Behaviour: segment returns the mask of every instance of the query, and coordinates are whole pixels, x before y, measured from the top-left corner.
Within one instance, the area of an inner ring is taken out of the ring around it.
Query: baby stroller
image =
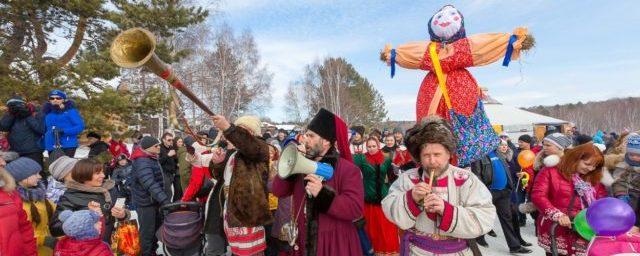
[[[165,205],[160,208],[161,213],[163,216],[163,223],[156,233],[157,239],[163,243],[162,248],[165,255],[172,256],[196,256],[203,255],[204,245],[204,236],[202,232],[204,224],[204,213],[202,205],[197,202],[177,202]]]

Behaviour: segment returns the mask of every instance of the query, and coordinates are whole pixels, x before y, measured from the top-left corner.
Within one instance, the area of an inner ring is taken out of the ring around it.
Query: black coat
[[[88,157],[91,158],[95,157],[99,155],[104,152],[109,152],[109,145],[106,143],[102,141],[97,141],[89,145],[90,150],[88,154]]]
[[[36,153],[43,152],[43,148],[41,144],[41,139],[45,132],[45,128],[42,115],[38,114],[37,116],[28,116],[24,118],[19,118],[7,113],[0,120],[0,131],[9,132],[8,140],[12,151],[14,151],[20,154]]]
[[[157,206],[170,203],[170,198],[164,188],[164,177],[159,163],[156,157],[145,152],[140,148],[136,148],[132,155],[133,162],[132,164],[133,168],[131,178],[131,194],[132,202],[136,207]]]
[[[115,219],[111,214],[111,208],[113,207],[116,198],[114,186],[114,182],[110,180],[106,180],[101,188],[92,188],[73,181],[66,183],[67,189],[64,194],[60,197],[56,210],[50,220],[49,226],[51,234],[56,237],[64,235],[62,227],[62,223],[59,218],[59,214],[65,210],[77,211],[80,210],[87,210],[89,202],[94,201],[100,204],[105,222],[105,228],[103,236],[103,241],[110,242],[111,236],[114,229]]]
[[[490,158],[488,155],[476,161],[471,164],[471,170],[486,186],[488,188],[490,187],[493,180],[494,171],[492,163]],[[507,184],[506,189],[513,189],[513,181],[510,167],[507,161],[497,153],[496,154],[500,159],[504,167],[506,173],[507,179]]]
[[[173,175],[177,175],[178,173],[178,160],[177,149],[175,155],[170,157],[168,156],[168,152],[174,148],[172,147],[167,147],[166,148],[164,144],[161,144],[161,148],[159,157],[159,161],[163,172],[169,174]]]

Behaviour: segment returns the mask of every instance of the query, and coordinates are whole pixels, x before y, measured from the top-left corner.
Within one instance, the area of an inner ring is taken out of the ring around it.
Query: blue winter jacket
[[[4,131],[9,132],[8,139],[12,151],[14,151],[20,154],[41,153],[43,150],[40,142],[45,130],[41,115],[39,114],[35,116],[30,116],[23,118],[19,118],[7,113],[0,120],[0,131]]]
[[[42,111],[45,116],[44,120],[46,131],[44,137],[44,148],[49,151],[54,150],[55,140],[54,130],[59,132],[61,148],[73,148],[78,147],[78,141],[77,137],[84,129],[84,122],[73,101],[66,100],[64,109],[58,109],[48,102],[43,106]]]
[[[137,207],[158,206],[169,203],[171,201],[166,190],[165,192],[164,178],[161,167],[158,160],[158,156],[149,154],[145,152],[140,148],[136,148],[132,154],[131,158],[133,161],[132,165],[133,167],[131,178],[131,196],[133,204]]]

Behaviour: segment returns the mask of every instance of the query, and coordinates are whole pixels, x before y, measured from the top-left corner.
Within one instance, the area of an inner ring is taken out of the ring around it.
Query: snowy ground
[[[482,253],[487,256],[508,255],[517,255],[515,254],[510,254],[509,250],[502,232],[499,222],[496,220],[494,227],[497,237],[485,236],[485,238],[489,245],[489,248],[487,248],[480,246]],[[533,244],[530,248],[533,252],[529,254],[516,254],[519,255],[530,255],[534,256],[545,255],[544,250],[537,245],[537,239],[534,234],[534,229],[533,220],[528,216],[526,227],[521,227],[521,233],[524,240],[528,242]],[[132,217],[137,219],[137,215],[132,211]],[[157,252],[159,254],[163,253],[160,247]]]
[[[515,254],[510,254],[509,249],[507,245],[499,223],[496,218],[496,222],[494,226],[494,230],[498,237],[485,236],[486,241],[489,245],[489,248],[485,248],[480,246],[483,255],[491,256],[496,255],[517,255]],[[537,245],[537,238],[535,237],[533,220],[528,216],[527,220],[527,224],[525,227],[521,227],[521,234],[524,240],[534,245],[528,248],[534,252],[528,254],[516,254],[519,255],[546,255],[543,249]]]

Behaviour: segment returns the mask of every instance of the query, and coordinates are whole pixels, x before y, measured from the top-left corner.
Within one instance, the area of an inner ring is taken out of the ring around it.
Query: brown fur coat
[[[251,133],[245,129],[232,125],[230,128],[224,131],[224,137],[238,149],[234,159],[229,160],[234,161],[233,170],[230,182],[227,203],[227,218],[228,224],[232,227],[252,227],[266,225],[274,221],[269,210],[267,184],[269,169],[269,147],[267,143],[261,139],[251,135]]]

